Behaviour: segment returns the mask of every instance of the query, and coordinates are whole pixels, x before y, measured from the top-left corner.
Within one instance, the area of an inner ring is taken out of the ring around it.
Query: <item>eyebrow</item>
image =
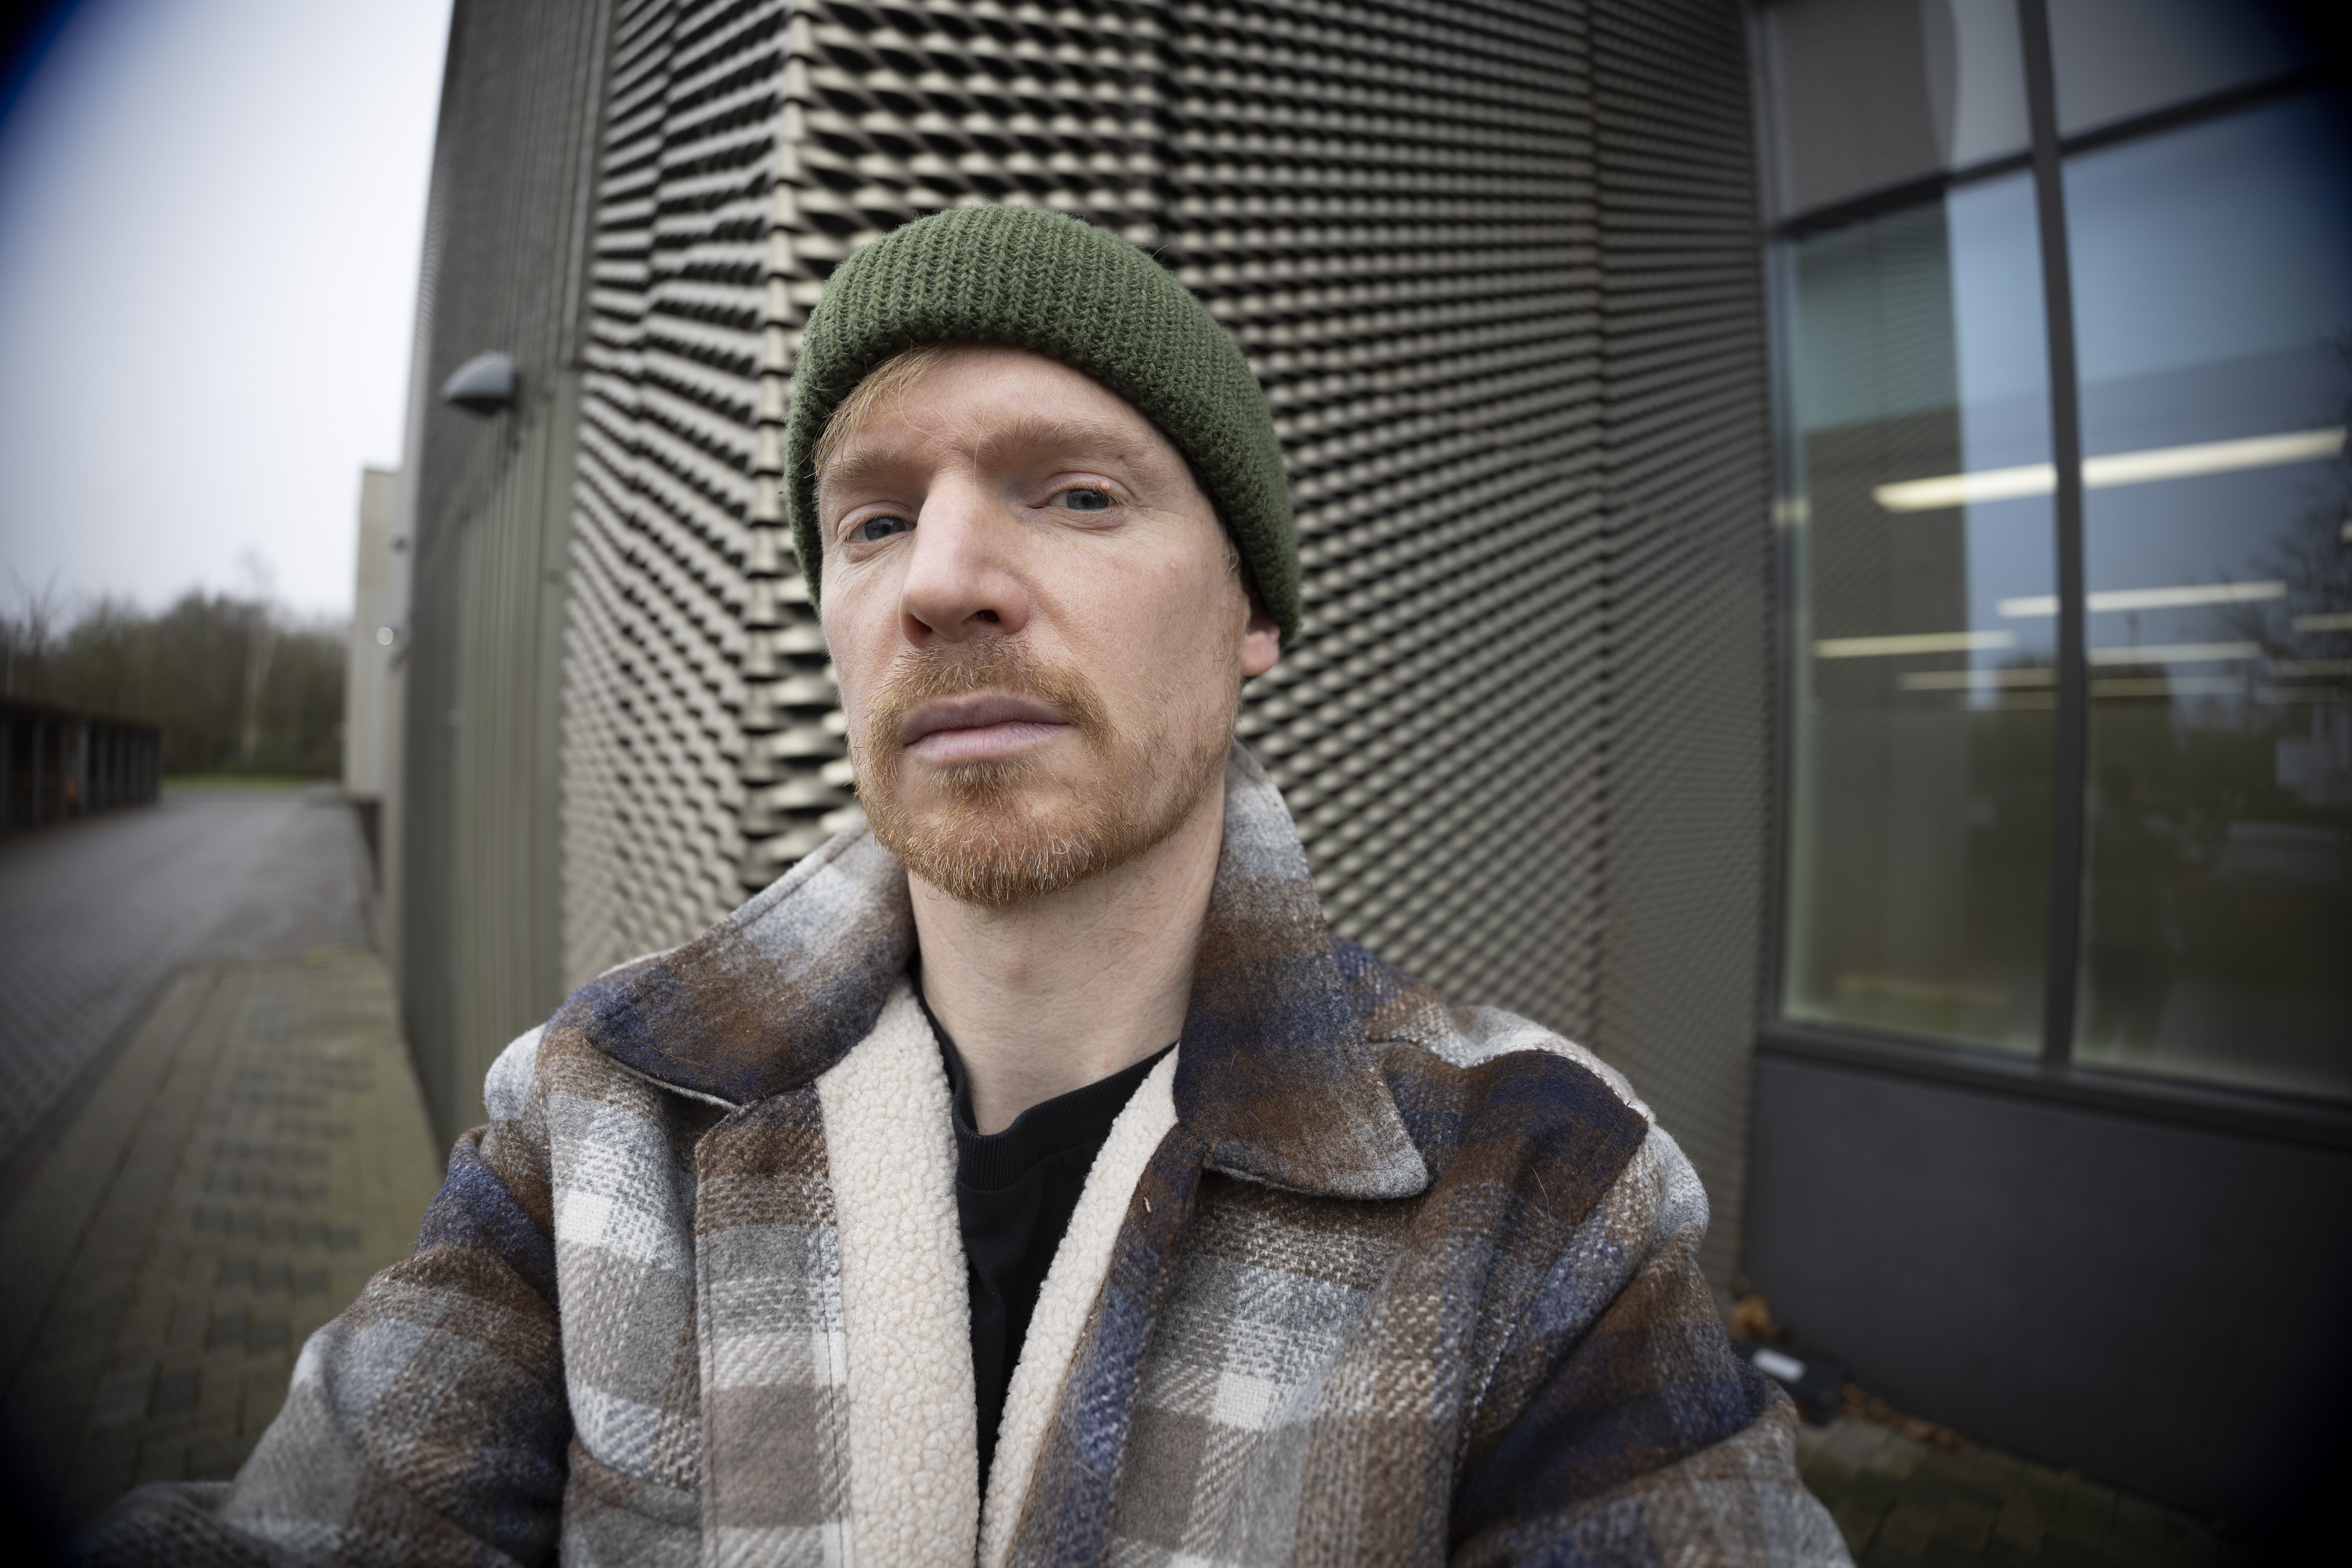
[[[1006,453],[1044,448],[1097,452],[1129,464],[1156,455],[1131,432],[1105,422],[1087,419],[1057,419],[1025,414],[983,438],[974,456],[983,463]],[[845,450],[816,476],[819,490],[845,486],[856,487],[900,465],[898,455],[871,449],[857,437],[852,437]],[[1164,455],[1182,459],[1171,451]]]
[[[984,459],[1003,452],[1059,447],[1095,450],[1130,462],[1150,455],[1149,443],[1138,443],[1129,432],[1110,424],[1091,420],[1056,420],[1035,415],[1024,415],[982,440],[979,455]]]

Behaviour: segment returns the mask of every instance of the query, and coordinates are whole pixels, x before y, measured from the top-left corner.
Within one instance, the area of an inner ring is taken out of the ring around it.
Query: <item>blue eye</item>
[[[856,525],[853,531],[853,538],[858,542],[874,542],[886,539],[912,526],[907,520],[890,516],[881,516],[869,519]]]
[[[1062,506],[1073,510],[1105,510],[1112,506],[1112,497],[1097,488],[1081,486],[1063,492],[1056,498]]]

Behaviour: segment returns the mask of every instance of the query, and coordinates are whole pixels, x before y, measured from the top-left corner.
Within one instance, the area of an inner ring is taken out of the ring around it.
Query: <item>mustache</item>
[[[859,729],[868,748],[879,742],[887,755],[910,710],[923,701],[984,692],[1040,701],[1053,708],[1087,741],[1106,740],[1112,731],[1107,708],[1092,683],[1076,672],[1049,666],[1024,645],[998,638],[971,645],[938,644],[901,653],[882,682]]]

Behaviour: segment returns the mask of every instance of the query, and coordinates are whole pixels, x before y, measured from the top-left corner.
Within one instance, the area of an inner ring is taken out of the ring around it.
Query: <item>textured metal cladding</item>
[[[574,518],[576,604],[569,628],[563,742],[564,971],[573,982],[635,953],[672,944],[740,901],[745,756],[743,657],[753,594],[746,579],[754,500],[765,309],[767,198],[772,176],[786,7],[779,4],[624,5],[614,19],[611,95],[603,147]]]
[[[1605,306],[1612,685],[1623,710],[1613,724],[1597,1042],[1635,1079],[1699,1168],[1716,1207],[1702,1261],[1719,1286],[1736,1268],[1766,874],[1770,645],[1768,384],[1744,39],[1737,9],[1705,0],[1605,0],[1592,8]]]
[[[1292,801],[1334,925],[1454,994],[1511,1005],[1579,1035],[1590,1033],[1606,710],[1600,632],[1605,553],[1598,497],[1600,354],[1587,47],[1579,14],[1485,6],[1179,8],[1171,99],[1170,257],[1253,356],[1291,456],[1308,610],[1299,646],[1252,691],[1243,728]]]

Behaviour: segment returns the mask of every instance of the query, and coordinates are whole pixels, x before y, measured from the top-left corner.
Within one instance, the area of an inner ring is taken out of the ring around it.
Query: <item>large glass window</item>
[[[2312,94],[2074,158],[2065,172],[2081,382],[2090,707],[2086,866],[2075,1059],[2294,1089],[2352,1091],[2352,503],[2342,458],[2352,409],[2352,127],[2333,98]]]
[[[2015,0],[1781,0],[1760,13],[1759,36],[1773,129],[1767,163],[1769,203],[1782,216],[1804,212],[1948,170],[1966,168],[2021,153],[2029,142]]]
[[[2304,65],[2307,47],[2288,5],[2279,0],[2046,0],[2054,67],[2057,130],[2067,137],[2292,73]]]
[[[1847,0],[1780,0],[1759,20],[1771,188],[1783,532],[1790,588],[1782,1016],[1865,1038],[1939,1040],[2118,1072],[2352,1100],[2352,115],[2273,7],[2183,0],[1882,5],[1858,32]],[[1840,113],[1901,121],[1885,79],[1974,60],[1925,97],[1927,130],[1871,148],[1833,135]],[[2032,153],[1971,164],[1954,152],[1964,122],[1977,149],[2005,149],[2024,118],[2042,127]],[[2081,563],[2081,642],[2062,639],[2061,560]],[[2060,483],[2055,453],[2080,451],[2079,486]],[[1841,73],[1875,71],[1838,108]],[[2003,53],[1988,17],[2022,41]]]
[[[1793,242],[1783,263],[1792,493],[1784,506],[1797,564],[1797,653],[1785,1006],[1797,1018],[1948,1037],[2030,1052],[2038,1049],[2048,856],[2054,647],[2049,623],[2003,618],[2001,605],[2053,594],[2053,512],[2048,486],[1965,497],[1958,475],[2048,468],[2051,428],[2037,233],[2030,177],[2011,176]]]

